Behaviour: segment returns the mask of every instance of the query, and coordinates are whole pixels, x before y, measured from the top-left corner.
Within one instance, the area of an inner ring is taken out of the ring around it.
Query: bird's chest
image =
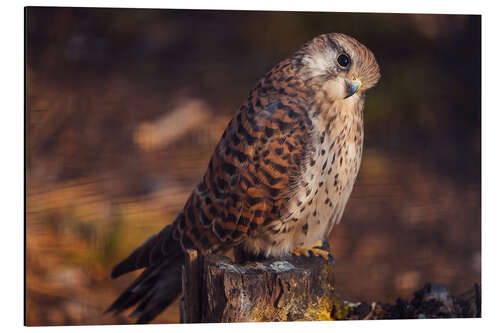
[[[363,133],[362,119],[351,114],[338,114],[325,118],[314,118],[310,144],[304,163],[301,174],[295,182],[291,197],[282,214],[282,219],[273,225],[274,230],[279,230],[273,240],[282,247],[275,250],[284,249],[290,251],[298,247],[310,247],[317,241],[327,236],[334,224],[339,222],[353,187],[360,165],[362,153]]]
[[[355,119],[342,119],[334,125],[329,126],[323,121],[317,120],[313,134],[312,146],[297,188],[287,207],[288,217],[285,218],[285,224],[293,225],[293,238],[297,246],[307,246],[326,236],[334,225],[340,221],[346,204],[352,190],[361,163],[363,133],[357,125]]]
[[[251,249],[256,253],[260,252],[268,255],[279,256],[300,247],[311,247],[317,241],[326,237],[334,225],[340,221],[360,167],[363,139],[363,127],[362,118],[351,112],[332,112],[325,116],[312,118],[312,128],[308,145],[300,174],[290,186],[290,196],[288,202],[282,210],[280,219],[272,222],[260,235],[258,239],[249,240],[247,247]]]

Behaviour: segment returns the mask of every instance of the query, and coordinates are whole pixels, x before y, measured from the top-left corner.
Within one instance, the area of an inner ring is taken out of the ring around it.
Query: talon
[[[292,255],[299,256],[304,256],[308,257],[310,256],[309,249],[305,248],[297,248],[296,250],[292,251]]]
[[[299,248],[292,251],[292,255],[299,256],[311,257],[312,256],[321,257],[326,260],[333,261],[331,262],[335,263],[335,259],[334,258],[328,251],[318,248],[317,248],[315,244],[312,248]]]
[[[325,260],[329,260],[331,255],[329,252],[321,249],[314,248],[309,251],[315,256],[319,256],[325,259]]]

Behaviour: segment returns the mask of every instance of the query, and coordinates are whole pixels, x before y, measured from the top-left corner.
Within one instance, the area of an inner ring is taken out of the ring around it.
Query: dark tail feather
[[[167,226],[158,233],[148,238],[142,245],[137,248],[124,260],[113,268],[111,275],[112,279],[135,270],[148,266],[174,254],[181,248],[179,243],[172,238],[173,226],[172,224]],[[178,215],[177,219],[182,218],[182,215]]]
[[[169,305],[170,305],[181,292],[182,288],[181,275],[181,270],[184,259],[184,255],[178,255],[171,260],[167,260],[158,265],[154,265],[147,268],[120,296],[105,312],[113,312],[116,314],[122,312],[138,303],[139,304],[131,315],[133,317],[138,317],[137,323],[147,323],[151,321]]]
[[[174,240],[172,236],[173,226],[169,225],[160,232],[147,240],[128,257],[114,268],[111,273],[112,279],[121,275],[141,268],[146,267],[144,271],[116,300],[105,312],[110,312],[119,313],[139,303],[131,316],[138,317],[138,323],[146,323],[152,320],[174,301],[176,297],[180,294],[182,289],[181,282],[181,270],[184,260],[184,254],[178,241]],[[176,219],[183,218],[181,213]]]

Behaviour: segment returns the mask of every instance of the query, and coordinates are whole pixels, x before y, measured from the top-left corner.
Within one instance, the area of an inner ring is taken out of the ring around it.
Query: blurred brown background
[[[365,112],[365,152],[359,176],[341,224],[335,227],[329,238],[337,261],[336,288],[347,300],[392,302],[398,297],[407,298],[427,281],[446,284],[454,295],[468,290],[481,279],[480,69],[481,17],[475,16],[167,10],[57,8],[28,8],[26,29],[27,57],[26,79],[27,253],[27,324],[32,325],[102,324],[133,322],[126,317],[101,314],[136,275],[132,274],[113,281],[109,278],[110,269],[148,236],[172,221],[196,183],[201,179],[211,154],[227,123],[261,75],[317,34],[339,31],[353,36],[374,51],[384,76],[378,86],[369,92]],[[176,303],[154,322],[162,323],[179,321]]]

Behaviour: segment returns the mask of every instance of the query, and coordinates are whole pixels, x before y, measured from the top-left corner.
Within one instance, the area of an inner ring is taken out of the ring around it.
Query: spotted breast
[[[291,193],[281,212],[280,218],[271,222],[268,227],[259,228],[257,237],[250,237],[245,242],[246,251],[256,254],[263,254],[267,256],[282,256],[299,247],[312,247],[314,243],[326,237],[334,225],[340,221],[360,167],[363,141],[363,121],[362,112],[364,97],[354,96],[352,101],[340,100],[328,105],[312,105],[309,112],[311,123],[308,135],[309,139],[306,157],[301,163],[300,174],[296,179],[294,184],[290,189]]]

